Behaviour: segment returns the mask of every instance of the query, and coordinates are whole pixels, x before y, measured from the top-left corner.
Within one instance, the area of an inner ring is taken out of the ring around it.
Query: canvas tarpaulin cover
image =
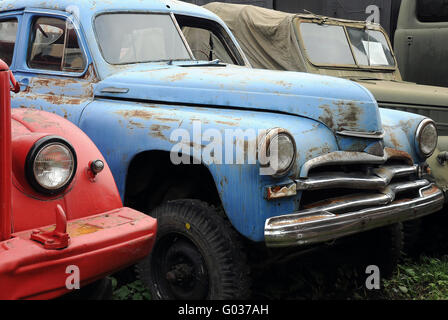
[[[237,39],[239,39],[239,43],[254,68],[259,68],[296,71],[303,71],[303,58],[300,51],[294,24],[295,14],[286,13],[249,5],[244,5],[221,3],[214,2],[203,6],[207,9],[215,13],[225,22]]]

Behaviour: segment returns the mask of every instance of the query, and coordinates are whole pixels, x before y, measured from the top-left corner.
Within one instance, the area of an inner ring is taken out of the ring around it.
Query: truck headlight
[[[294,138],[287,130],[279,128],[274,128],[269,131],[261,142],[259,152],[259,158],[261,166],[269,166],[272,171],[271,175],[275,177],[281,177],[287,174],[292,168],[296,159],[296,144]]]
[[[436,126],[433,120],[429,119],[424,119],[419,125],[416,132],[416,142],[417,150],[419,151],[420,155],[426,158],[430,157],[436,149],[438,140],[438,134]]]
[[[71,182],[75,175],[77,164],[76,154],[72,146],[63,138],[52,136],[42,138],[36,142],[28,154],[26,161],[26,173],[28,181],[36,191],[47,194],[56,194],[62,192]]]

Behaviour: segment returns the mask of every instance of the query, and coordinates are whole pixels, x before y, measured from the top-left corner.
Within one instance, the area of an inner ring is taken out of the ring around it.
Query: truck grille
[[[371,155],[366,153],[337,151],[312,159],[302,166],[299,177],[293,185],[296,189],[288,185],[288,191],[302,192],[301,208],[296,212],[267,219],[265,225],[265,240],[268,247],[281,247],[313,244],[332,240],[349,235],[400,222],[418,218],[440,210],[443,206],[444,198],[442,191],[429,181],[420,177],[418,166],[414,165],[411,157],[407,153],[386,148],[383,157]]]
[[[413,164],[409,155],[388,148],[381,164],[378,158],[373,161],[366,160],[358,162],[354,158],[348,165],[340,161],[323,161],[309,169],[305,178],[296,179],[296,189],[303,192],[301,202],[301,212],[305,214],[325,209],[326,212],[333,214],[341,214],[358,209],[368,208],[372,206],[387,205],[395,201],[411,199],[418,197],[420,189],[431,184],[428,180],[418,178],[418,166]]]

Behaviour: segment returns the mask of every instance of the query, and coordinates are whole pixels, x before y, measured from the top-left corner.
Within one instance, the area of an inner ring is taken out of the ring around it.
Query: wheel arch
[[[126,173],[124,199],[124,204],[145,211],[151,210],[165,201],[189,198],[200,200],[216,206],[221,206],[221,199],[213,176],[209,168],[203,164],[185,164],[175,165],[170,161],[170,151],[154,150],[149,150],[135,154],[130,162]],[[189,163],[193,163],[191,158]]]

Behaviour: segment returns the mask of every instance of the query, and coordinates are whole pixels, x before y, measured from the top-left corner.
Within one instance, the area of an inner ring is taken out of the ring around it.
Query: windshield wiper
[[[345,76],[347,77],[343,77],[351,80],[385,80],[383,79],[373,77],[359,76]]]
[[[184,65],[180,65],[180,67],[199,67],[208,66],[221,67],[225,67],[228,65],[220,62],[222,61],[218,60],[220,59],[216,59],[211,61],[205,62],[201,62],[197,61],[197,63],[193,64]]]
[[[166,60],[159,60],[162,61],[166,61],[167,63],[167,65],[173,65],[174,62],[179,61],[192,61],[194,60],[184,59],[170,59]]]

